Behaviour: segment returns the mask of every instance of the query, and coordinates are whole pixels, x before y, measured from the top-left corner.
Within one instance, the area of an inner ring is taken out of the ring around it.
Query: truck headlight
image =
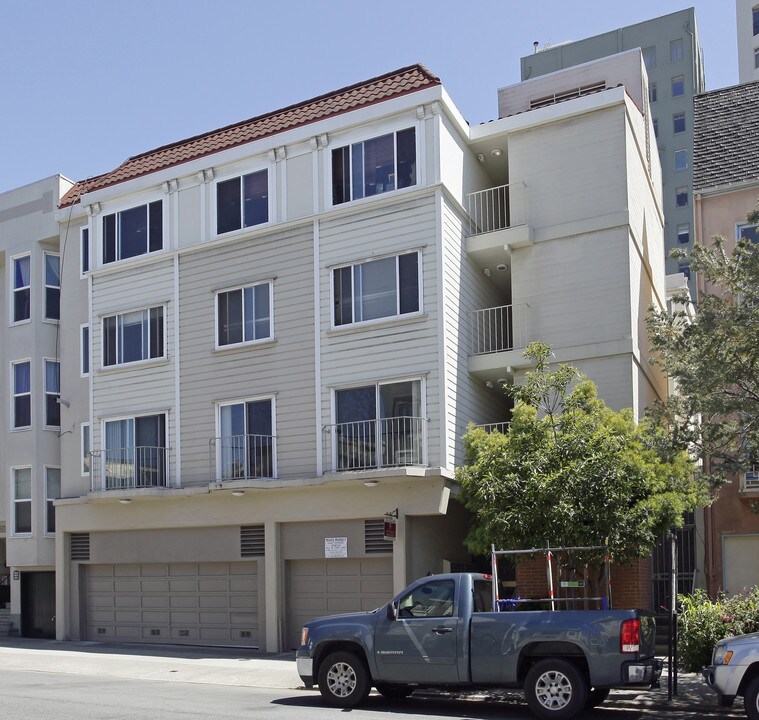
[[[731,660],[733,655],[733,651],[727,649],[725,645],[715,648],[713,660],[713,665],[728,665]]]
[[[301,637],[301,643],[300,641],[301,646],[306,645],[307,645],[308,639],[308,633],[309,635],[308,627],[304,627],[302,628]]]

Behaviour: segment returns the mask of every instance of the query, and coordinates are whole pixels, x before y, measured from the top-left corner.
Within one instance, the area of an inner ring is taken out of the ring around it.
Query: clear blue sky
[[[704,54],[708,90],[738,83],[734,0],[696,0],[692,3],[667,0],[463,0],[382,0],[378,3],[351,0],[0,0],[0,192],[58,173],[75,180],[109,171],[131,155],[266,112],[420,61],[439,77],[462,113],[473,125],[497,117],[497,89],[519,81],[519,58],[533,51],[533,41],[552,44],[579,39],[695,5]]]

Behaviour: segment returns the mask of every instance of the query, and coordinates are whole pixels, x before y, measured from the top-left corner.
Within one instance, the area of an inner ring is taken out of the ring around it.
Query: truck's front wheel
[[[525,682],[524,691],[528,706],[533,713],[541,718],[553,720],[568,720],[574,717],[585,708],[588,695],[588,686],[582,674],[573,663],[561,659],[546,659],[538,662],[529,670]]]
[[[746,688],[744,696],[744,705],[746,714],[749,720],[759,720],[759,675],[752,680],[750,682]]]
[[[338,707],[355,707],[365,700],[369,693],[371,686],[371,679],[367,668],[362,658],[351,652],[336,652],[327,656],[320,665],[318,676],[318,685],[321,694],[328,704]]]

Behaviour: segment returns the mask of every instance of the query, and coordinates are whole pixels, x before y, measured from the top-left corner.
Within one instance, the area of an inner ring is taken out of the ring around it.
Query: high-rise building
[[[552,46],[536,47],[536,52],[521,58],[521,79],[525,80],[640,47],[648,75],[649,95],[643,102],[649,104],[661,160],[663,203],[665,219],[665,245],[667,256],[673,248],[690,249],[693,241],[692,175],[693,121],[693,96],[705,90],[702,52],[697,31],[695,11],[691,8],[576,41]],[[681,272],[690,275],[687,262],[666,257],[667,274]],[[690,278],[691,291],[695,290],[695,278]]]
[[[736,25],[738,57],[739,83],[745,83],[759,80],[759,4],[754,0],[736,0]]]

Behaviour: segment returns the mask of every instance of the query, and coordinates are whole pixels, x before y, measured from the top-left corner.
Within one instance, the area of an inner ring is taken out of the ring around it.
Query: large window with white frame
[[[61,498],[61,469],[58,467],[45,467],[45,534],[55,534],[55,515],[54,500]]]
[[[216,184],[216,212],[217,234],[222,234],[261,224],[267,223],[269,219],[269,195],[268,170],[264,169],[259,171],[220,181]]]
[[[106,215],[102,219],[103,240],[102,245],[102,263],[106,264],[159,251],[163,249],[163,213],[162,200],[153,202]]]
[[[754,69],[759,69],[759,48],[755,48],[753,52],[754,60]]]
[[[104,317],[102,321],[102,343],[103,347],[102,362],[104,367],[109,367],[165,357],[164,322],[164,306],[157,306]]]
[[[216,297],[216,339],[217,347],[236,345],[271,339],[273,322],[272,302],[273,284],[267,281],[217,292]]]
[[[105,490],[122,489],[129,489],[167,486],[168,458],[166,443],[166,414],[156,414],[106,420],[103,424],[104,450],[102,454],[102,470]]]
[[[332,285],[334,310],[333,317],[334,327],[417,313],[421,308],[420,255],[419,250],[339,267],[332,269]]]
[[[688,168],[688,149],[679,149],[674,151],[674,172],[685,172]]]
[[[57,254],[44,252],[45,309],[44,318],[47,320],[60,320],[60,256]]]
[[[90,475],[91,463],[91,444],[90,423],[81,423],[80,428],[80,446],[81,468],[81,475],[85,477]]]
[[[683,60],[684,56],[684,47],[682,37],[674,40],[670,41],[670,62],[674,63]]]
[[[80,275],[82,276],[89,271],[91,266],[90,253],[90,246],[89,227],[81,227],[80,234]]]
[[[52,360],[44,360],[44,383],[45,405],[45,427],[60,428],[61,421],[60,402],[60,362]]]
[[[274,427],[274,400],[270,398],[243,400],[219,404],[217,421],[218,435],[215,441],[217,474],[218,479],[222,481],[251,478],[276,478],[276,441]]]
[[[759,225],[747,223],[738,223],[736,230],[736,240],[746,239],[754,243],[759,243]]]
[[[333,461],[337,471],[426,464],[426,423],[423,404],[423,385],[421,379],[410,379],[375,383],[335,391],[335,417],[336,423],[333,427]]]
[[[754,36],[759,35],[759,5],[757,5],[752,8],[752,30]]]
[[[415,185],[417,181],[416,142],[415,127],[409,128],[334,149],[332,153],[332,201],[335,205]]]
[[[11,367],[13,394],[11,413],[12,413],[12,429],[17,430],[30,428],[32,424],[31,381],[31,364],[29,360],[11,363]]]
[[[16,467],[12,468],[13,483],[13,530],[14,534],[22,535],[31,534],[32,530],[32,468],[28,466],[26,467]]]
[[[31,319],[31,255],[25,255],[18,257],[12,259],[12,322],[17,323],[27,321]]]
[[[672,77],[671,82],[671,91],[672,97],[676,97],[683,96],[685,91],[685,83],[684,76],[678,76]]]
[[[80,326],[80,373],[82,377],[89,375],[90,369],[90,327],[87,323]]]

